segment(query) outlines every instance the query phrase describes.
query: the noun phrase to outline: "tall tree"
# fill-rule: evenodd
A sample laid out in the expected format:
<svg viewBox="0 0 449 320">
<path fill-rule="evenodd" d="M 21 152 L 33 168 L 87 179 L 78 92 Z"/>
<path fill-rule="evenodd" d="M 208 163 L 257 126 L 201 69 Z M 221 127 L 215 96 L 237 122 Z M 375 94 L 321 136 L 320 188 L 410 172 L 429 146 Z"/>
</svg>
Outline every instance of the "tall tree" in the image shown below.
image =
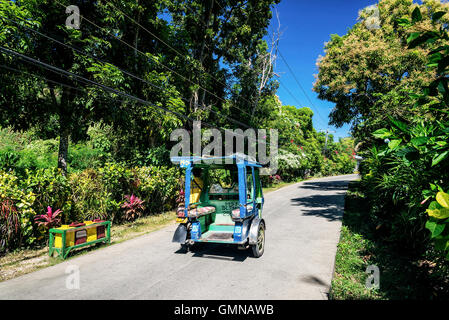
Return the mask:
<svg viewBox="0 0 449 320">
<path fill-rule="evenodd" d="M 0 13 L 5 19 L 0 19 L 2 34 L 0 39 L 1 45 L 43 62 L 91 80 L 149 101 L 156 105 L 169 105 L 176 109 L 182 108 L 178 98 L 178 94 L 172 85 L 166 85 L 163 90 L 155 89 L 165 83 L 170 74 L 157 63 L 157 44 L 146 34 L 140 31 L 138 26 L 131 23 L 106 2 L 71 1 L 70 5 L 78 6 L 82 16 L 80 30 L 68 28 L 65 24 L 68 15 L 65 9 L 68 2 L 63 0 L 21 1 L 14 2 L 1 0 Z M 22 59 L 3 53 L 0 58 L 4 64 L 17 67 L 22 73 L 16 74 L 2 70 L 2 76 L 6 87 L 14 88 L 16 82 L 20 84 L 16 90 L 2 91 L 2 125 L 9 125 L 19 129 L 26 129 L 33 126 L 46 127 L 50 120 L 57 120 L 56 134 L 60 139 L 58 165 L 63 171 L 67 172 L 67 163 L 69 138 L 76 139 L 84 135 L 90 123 L 101 119 L 112 122 L 119 129 L 129 130 L 139 127 L 150 131 L 155 122 L 160 125 L 179 122 L 178 118 L 165 113 L 161 116 L 156 107 L 125 101 L 120 97 L 95 86 L 89 85 L 73 77 L 67 77 L 32 63 L 27 63 Z M 158 22 L 157 16 L 163 1 L 141 1 L 140 5 L 134 1 L 128 0 L 125 4 L 140 20 L 164 29 L 168 25 Z M 161 130 L 138 134 L 136 140 L 144 140 L 155 145 L 154 137 L 160 136 Z M 156 85 L 151 86 L 121 71 L 126 70 Z M 42 33 L 56 39 L 59 43 L 42 35 Z M 75 50 L 60 43 L 75 47 Z M 31 31 L 36 29 L 40 34 Z"/>
<path fill-rule="evenodd" d="M 178 36 L 185 44 L 185 48 L 193 60 L 185 68 L 191 82 L 186 84 L 184 93 L 192 98 L 188 112 L 198 113 L 201 109 L 214 108 L 220 111 L 224 108 L 230 110 L 228 115 L 239 113 L 239 119 L 249 124 L 251 120 L 252 101 L 257 91 L 252 90 L 257 84 L 260 73 L 251 78 L 252 83 L 248 83 L 248 71 L 246 66 L 252 63 L 256 64 L 257 57 L 265 55 L 268 48 L 263 40 L 272 16 L 271 6 L 279 2 L 279 0 L 265 0 L 261 1 L 249 0 L 245 1 L 237 0 L 220 0 L 192 1 L 178 0 L 172 2 L 169 7 Z M 225 98 L 234 97 L 232 105 L 224 103 Z M 223 121 L 215 115 L 209 115 L 213 120 Z M 260 68 L 256 71 L 261 72 Z"/>
<path fill-rule="evenodd" d="M 371 7 L 360 12 L 359 21 L 343 36 L 333 35 L 325 47 L 325 56 L 319 58 L 317 65 L 319 72 L 313 89 L 319 94 L 319 98 L 336 104 L 330 116 L 332 125 L 341 126 L 346 123 L 352 123 L 355 136 L 362 139 L 368 137 L 370 133 L 379 128 L 388 115 L 393 115 L 399 118 L 408 118 L 414 114 L 422 114 L 422 109 L 415 108 L 413 99 L 409 98 L 409 93 L 416 89 L 429 84 L 435 76 L 434 71 L 425 67 L 427 51 L 423 49 L 407 50 L 407 44 L 405 40 L 405 29 L 398 25 L 398 19 L 410 16 L 415 6 L 412 0 L 381 0 L 375 8 Z M 421 27 L 431 24 L 431 14 L 449 6 L 437 0 L 427 0 L 421 5 L 424 17 Z M 379 19 L 374 24 L 372 18 Z"/>
</svg>

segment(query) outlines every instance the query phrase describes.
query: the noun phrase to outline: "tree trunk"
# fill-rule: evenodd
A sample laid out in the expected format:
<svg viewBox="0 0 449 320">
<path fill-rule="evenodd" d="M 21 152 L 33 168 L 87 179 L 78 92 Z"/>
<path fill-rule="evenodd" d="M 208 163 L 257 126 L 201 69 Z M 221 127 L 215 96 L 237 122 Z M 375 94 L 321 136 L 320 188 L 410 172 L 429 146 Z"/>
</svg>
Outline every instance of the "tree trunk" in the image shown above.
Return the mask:
<svg viewBox="0 0 449 320">
<path fill-rule="evenodd" d="M 67 158 L 68 154 L 69 136 L 69 131 L 65 126 L 64 121 L 60 121 L 60 139 L 58 157 L 58 168 L 62 169 L 62 174 L 65 176 L 67 173 Z"/>
<path fill-rule="evenodd" d="M 69 89 L 62 91 L 61 98 L 59 106 L 59 131 L 60 139 L 58 155 L 58 168 L 62 169 L 62 173 L 65 177 L 67 173 L 67 162 L 69 142 L 70 128 L 70 118 L 69 113 L 70 115 L 69 101 L 68 96 L 69 98 Z"/>
</svg>

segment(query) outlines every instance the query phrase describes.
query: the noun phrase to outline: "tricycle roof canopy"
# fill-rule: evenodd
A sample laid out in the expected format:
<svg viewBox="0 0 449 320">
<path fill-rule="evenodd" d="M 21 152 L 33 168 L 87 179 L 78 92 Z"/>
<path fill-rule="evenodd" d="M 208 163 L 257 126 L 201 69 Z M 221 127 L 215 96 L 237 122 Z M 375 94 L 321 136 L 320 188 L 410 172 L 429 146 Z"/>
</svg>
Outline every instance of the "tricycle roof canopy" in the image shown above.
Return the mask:
<svg viewBox="0 0 449 320">
<path fill-rule="evenodd" d="M 231 164 L 226 161 L 232 160 L 232 164 L 244 163 L 246 166 L 255 167 L 261 167 L 263 166 L 254 159 L 254 158 L 244 154 L 231 154 L 233 155 L 217 157 L 213 156 L 209 157 L 204 156 L 202 157 L 197 156 L 177 157 L 172 157 L 171 160 L 174 163 L 179 163 L 181 167 L 185 167 L 189 164 L 194 164 L 218 165 L 223 164 L 221 165 Z"/>
</svg>

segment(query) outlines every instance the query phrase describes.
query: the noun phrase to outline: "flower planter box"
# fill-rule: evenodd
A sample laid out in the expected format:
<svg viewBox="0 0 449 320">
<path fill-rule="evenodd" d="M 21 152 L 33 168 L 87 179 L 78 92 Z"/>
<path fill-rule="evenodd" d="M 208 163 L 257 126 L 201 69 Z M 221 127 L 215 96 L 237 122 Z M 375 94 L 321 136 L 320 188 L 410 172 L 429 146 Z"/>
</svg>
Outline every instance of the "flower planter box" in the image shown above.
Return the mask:
<svg viewBox="0 0 449 320">
<path fill-rule="evenodd" d="M 59 228 L 50 228 L 49 255 L 52 256 L 54 252 L 57 252 L 59 257 L 65 259 L 71 250 L 98 243 L 110 243 L 110 233 L 111 221 L 94 220 L 96 221 L 85 221 L 84 223 L 76 225 L 64 225 Z"/>
</svg>

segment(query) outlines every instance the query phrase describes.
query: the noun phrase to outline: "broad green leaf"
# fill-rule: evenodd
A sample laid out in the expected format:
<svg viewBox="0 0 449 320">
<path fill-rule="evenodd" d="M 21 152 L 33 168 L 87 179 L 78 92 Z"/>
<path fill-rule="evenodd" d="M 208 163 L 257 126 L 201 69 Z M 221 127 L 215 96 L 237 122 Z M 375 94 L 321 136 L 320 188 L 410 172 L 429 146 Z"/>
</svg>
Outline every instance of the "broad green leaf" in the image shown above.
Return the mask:
<svg viewBox="0 0 449 320">
<path fill-rule="evenodd" d="M 431 233 L 431 237 L 434 238 L 441 234 L 444 230 L 445 228 L 445 224 L 438 223 L 434 221 L 427 221 L 426 223 L 426 227 Z"/>
<path fill-rule="evenodd" d="M 389 148 L 393 150 L 394 149 L 396 148 L 401 144 L 402 140 L 403 139 L 398 139 L 394 140 L 391 140 L 388 145 Z"/>
<path fill-rule="evenodd" d="M 411 140 L 411 143 L 415 146 L 421 146 L 427 143 L 428 139 L 428 137 L 424 137 L 425 136 L 421 137 L 416 137 Z"/>
<path fill-rule="evenodd" d="M 419 6 L 418 6 L 413 10 L 412 15 L 412 21 L 413 23 L 420 22 L 422 20 L 422 16 Z"/>
<path fill-rule="evenodd" d="M 430 204 L 428 209 L 432 209 L 430 210 L 436 209 L 440 209 L 443 207 L 436 201 L 432 201 Z"/>
<path fill-rule="evenodd" d="M 443 239 L 439 239 L 435 240 L 435 249 L 438 250 L 445 250 L 447 247 L 449 242 L 447 241 L 449 240 Z"/>
<path fill-rule="evenodd" d="M 415 48 L 427 42 L 427 43 L 431 43 L 435 41 L 435 39 L 438 39 L 439 35 L 435 32 L 428 31 L 420 35 L 420 36 L 413 40 L 408 43 L 409 50 L 410 49 Z"/>
<path fill-rule="evenodd" d="M 436 195 L 436 200 L 441 206 L 445 208 L 449 208 L 449 194 L 447 193 L 442 192 L 438 192 L 437 197 Z"/>
<path fill-rule="evenodd" d="M 432 21 L 435 21 L 433 22 L 437 21 L 443 17 L 446 13 L 447 12 L 441 11 L 437 12 L 432 15 Z"/>
<path fill-rule="evenodd" d="M 432 167 L 436 165 L 445 159 L 449 156 L 449 150 L 447 151 L 446 151 L 440 154 L 435 156 L 433 159 L 432 163 Z"/>
<path fill-rule="evenodd" d="M 429 214 L 428 215 L 437 219 L 445 219 L 449 218 L 449 208 L 443 208 L 441 209 L 428 209 L 425 211 Z"/>
<path fill-rule="evenodd" d="M 444 56 L 438 63 L 438 72 L 440 73 L 444 71 L 449 65 L 449 56 Z M 444 79 L 440 81 L 440 86 L 442 83 L 443 87 L 445 85 L 447 88 L 447 81 L 444 81 L 447 79 Z M 446 89 L 445 91 L 447 91 Z"/>
<path fill-rule="evenodd" d="M 410 23 L 409 19 L 405 18 L 401 18 L 397 20 L 398 25 L 400 26 L 407 27 L 411 25 L 411 21 Z"/>
<path fill-rule="evenodd" d="M 443 57 L 443 55 L 439 52 L 435 52 L 437 53 L 434 53 L 430 56 L 428 61 L 429 61 L 430 64 L 434 64 L 439 62 Z"/>
<path fill-rule="evenodd" d="M 414 33 L 410 33 L 407 39 L 407 44 L 408 44 L 419 37 L 422 34 L 419 32 L 412 32 Z"/>
<path fill-rule="evenodd" d="M 390 121 L 399 129 L 404 132 L 408 132 L 408 125 L 405 123 L 399 120 L 395 119 L 390 116 L 389 117 Z"/>
<path fill-rule="evenodd" d="M 447 45 L 442 45 L 444 46 L 439 46 L 439 47 L 435 49 L 430 52 L 429 51 L 429 55 L 432 55 L 438 52 L 444 51 L 443 50 L 447 52 L 449 50 L 449 46 Z"/>
</svg>

